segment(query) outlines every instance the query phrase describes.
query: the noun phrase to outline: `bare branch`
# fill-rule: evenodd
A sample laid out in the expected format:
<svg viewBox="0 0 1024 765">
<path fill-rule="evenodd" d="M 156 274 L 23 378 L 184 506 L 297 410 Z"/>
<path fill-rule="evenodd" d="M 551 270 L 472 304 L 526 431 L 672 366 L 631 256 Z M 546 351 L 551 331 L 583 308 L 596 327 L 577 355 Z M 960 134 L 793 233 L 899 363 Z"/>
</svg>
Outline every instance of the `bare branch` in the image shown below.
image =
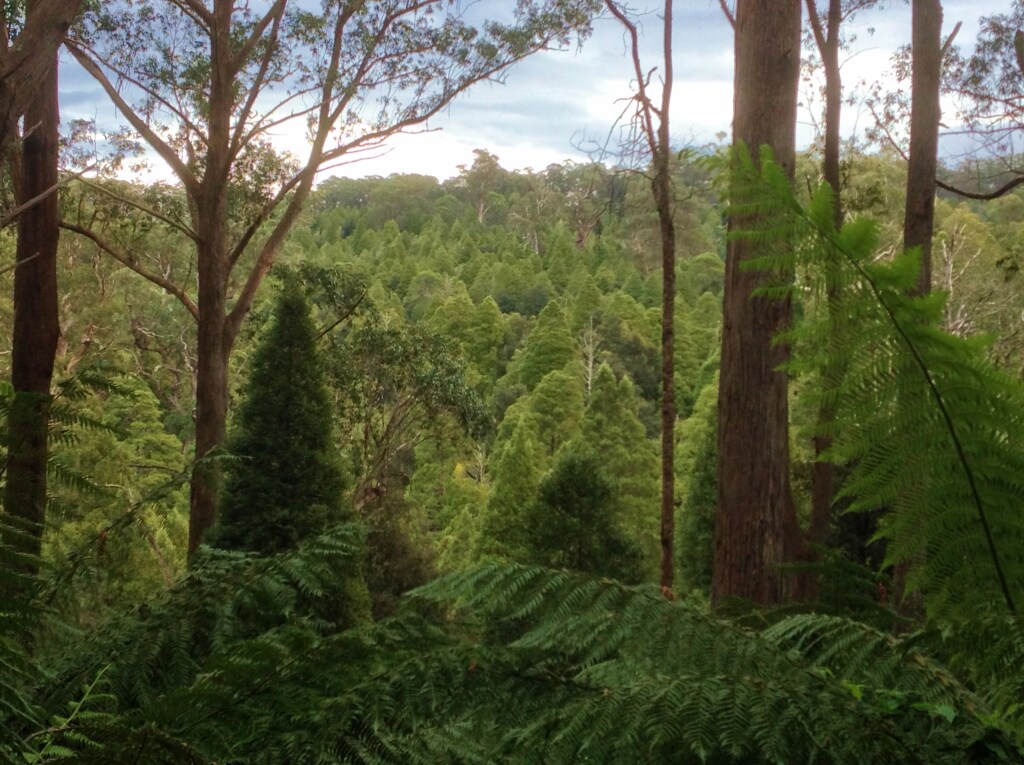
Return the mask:
<svg viewBox="0 0 1024 765">
<path fill-rule="evenodd" d="M 724 15 L 734 30 L 736 26 L 735 16 L 728 4 L 727 0 L 719 0 L 719 3 Z"/>
<path fill-rule="evenodd" d="M 264 53 L 245 102 L 240 109 L 236 127 L 232 136 L 232 154 L 236 154 L 244 144 L 242 137 L 247 122 L 258 97 L 263 88 L 266 76 L 275 53 L 286 0 L 278 0 L 274 7 L 264 17 L 254 30 L 240 51 L 236 55 L 235 72 L 242 66 L 252 49 L 261 38 L 268 24 L 272 23 L 272 27 Z"/>
<path fill-rule="evenodd" d="M 640 58 L 638 36 L 638 32 L 636 26 L 613 0 L 605 0 L 606 7 L 626 30 L 630 40 L 631 57 L 637 82 L 637 93 L 636 98 L 643 131 L 647 139 L 652 157 L 657 155 L 656 134 L 652 118 L 652 105 L 647 92 L 647 85 L 650 75 L 645 78 Z"/>
<path fill-rule="evenodd" d="M 94 169 L 93 165 L 77 173 L 66 177 L 59 182 L 32 198 L 14 208 L 5 215 L 0 221 L 0 229 L 7 227 L 23 212 L 42 201 L 73 180 L 80 177 L 84 173 Z"/>
<path fill-rule="evenodd" d="M 65 46 L 79 63 L 101 86 L 118 109 L 133 127 L 171 168 L 183 183 L 190 194 L 199 194 L 198 181 L 191 169 L 184 163 L 170 145 L 159 136 L 135 111 L 124 99 L 102 70 L 77 42 L 66 39 Z"/>
<path fill-rule="evenodd" d="M 936 187 L 965 198 L 977 200 L 991 200 L 1003 196 L 1024 183 L 1024 174 L 1021 174 L 994 191 L 985 193 L 981 192 L 971 192 L 955 187 L 940 180 L 936 180 Z"/>
<path fill-rule="evenodd" d="M 962 27 L 962 22 L 958 21 L 950 34 L 942 45 L 940 57 L 944 60 L 945 57 Z"/>
<path fill-rule="evenodd" d="M 95 183 L 83 177 L 80 182 L 106 196 L 130 206 L 159 220 L 178 231 L 192 240 L 198 243 L 198 236 L 192 229 L 181 222 L 165 215 L 147 205 L 116 193 L 111 189 L 103 185 Z"/>
<path fill-rule="evenodd" d="M 195 19 L 199 20 L 208 30 L 212 28 L 214 21 L 214 15 L 198 0 L 173 0 L 174 4 L 176 5 Z"/>
<path fill-rule="evenodd" d="M 909 157 L 907 153 L 899 144 L 889 130 L 886 124 L 877 113 L 870 101 L 867 106 L 873 117 L 877 127 L 883 134 L 889 144 L 897 151 L 904 161 L 909 161 Z"/>
<path fill-rule="evenodd" d="M 262 37 L 268 26 L 272 24 L 274 29 L 271 34 L 271 40 L 275 40 L 282 21 L 287 0 L 277 0 L 260 21 L 253 29 L 247 40 L 236 53 L 236 66 L 233 70 L 237 73 Z M 261 63 L 261 69 L 263 69 L 263 64 L 272 56 L 273 46 L 268 46 L 268 51 Z M 258 89 L 258 85 L 252 89 Z"/>
<path fill-rule="evenodd" d="M 77 224 L 61 221 L 61 228 L 73 232 L 90 240 L 101 250 L 123 265 L 164 290 L 178 299 L 194 318 L 199 321 L 199 312 L 198 307 L 192 299 L 178 286 L 164 277 L 149 271 L 137 263 L 137 259 L 122 252 L 91 230 Z"/>
<path fill-rule="evenodd" d="M 818 12 L 816 0 L 806 0 L 806 6 L 813 35 L 818 49 L 822 52 L 826 50 L 827 42 L 824 30 L 821 23 L 821 19 Z M 725 0 L 719 0 L 724 4 Z"/>
</svg>

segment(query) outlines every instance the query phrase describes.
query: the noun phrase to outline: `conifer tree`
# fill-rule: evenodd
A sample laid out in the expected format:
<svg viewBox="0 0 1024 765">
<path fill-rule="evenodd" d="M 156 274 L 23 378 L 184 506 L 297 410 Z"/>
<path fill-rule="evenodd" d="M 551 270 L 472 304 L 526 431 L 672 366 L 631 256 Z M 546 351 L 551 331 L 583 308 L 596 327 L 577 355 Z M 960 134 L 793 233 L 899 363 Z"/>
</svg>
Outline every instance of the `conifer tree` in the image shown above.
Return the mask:
<svg viewBox="0 0 1024 765">
<path fill-rule="evenodd" d="M 341 506 L 344 476 L 332 450 L 330 403 L 316 346 L 316 334 L 306 301 L 296 287 L 286 286 L 277 303 L 273 324 L 254 355 L 252 370 L 230 448 L 236 458 L 231 464 L 218 526 L 211 540 L 213 546 L 271 554 L 295 547 L 299 542 L 322 531 L 327 524 L 345 519 Z"/>
<path fill-rule="evenodd" d="M 496 555 L 515 558 L 522 557 L 524 522 L 523 517 L 525 509 L 535 498 L 542 471 L 542 450 L 538 443 L 532 418 L 521 414 L 507 443 L 496 458 L 493 470 L 494 480 L 482 525 L 478 551 L 483 555 Z"/>
<path fill-rule="evenodd" d="M 577 435 L 584 412 L 584 392 L 581 378 L 576 370 L 570 367 L 546 374 L 529 395 L 529 412 L 535 423 L 540 443 L 546 455 L 550 458 L 564 444 Z"/>
<path fill-rule="evenodd" d="M 592 393 L 583 421 L 580 441 L 601 456 L 602 465 L 612 483 L 620 512 L 618 520 L 634 539 L 641 540 L 643 549 L 655 561 L 658 555 L 658 536 L 650 518 L 659 501 L 658 455 L 655 442 L 647 437 L 646 430 L 638 415 L 638 404 L 634 386 L 626 375 L 618 382 L 609 364 L 602 364 L 595 377 Z"/>
<path fill-rule="evenodd" d="M 522 383 L 532 389 L 548 373 L 562 368 L 577 355 L 577 344 L 570 333 L 563 310 L 556 303 L 548 303 L 540 313 L 535 326 L 528 337 L 521 358 L 520 375 Z"/>
<path fill-rule="evenodd" d="M 528 506 L 524 515 L 526 523 L 525 542 L 526 558 L 529 562 L 630 581 L 638 580 L 640 553 L 622 531 L 618 523 L 619 507 L 614 485 L 603 470 L 603 459 L 587 445 L 575 442 L 562 451 L 552 469 L 539 483 L 537 500 Z"/>
<path fill-rule="evenodd" d="M 677 438 L 680 446 L 678 465 L 682 502 L 678 538 L 679 559 L 683 591 L 697 590 L 705 594 L 710 592 L 712 570 L 714 519 L 716 500 L 717 439 L 716 433 L 718 380 L 713 380 L 700 390 L 691 415 L 677 428 Z"/>
</svg>

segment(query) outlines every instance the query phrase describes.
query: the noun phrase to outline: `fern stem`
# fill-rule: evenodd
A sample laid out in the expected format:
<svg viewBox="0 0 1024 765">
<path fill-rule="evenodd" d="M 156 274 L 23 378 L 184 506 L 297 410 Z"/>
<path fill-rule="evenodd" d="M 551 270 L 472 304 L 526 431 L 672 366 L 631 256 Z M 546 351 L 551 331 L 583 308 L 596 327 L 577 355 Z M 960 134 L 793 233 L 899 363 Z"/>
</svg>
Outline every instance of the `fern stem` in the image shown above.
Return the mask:
<svg viewBox="0 0 1024 765">
<path fill-rule="evenodd" d="M 948 431 L 968 483 L 974 505 L 981 523 L 994 568 L 998 579 L 1003 597 L 1012 616 L 1018 619 L 1018 612 L 1003 569 L 973 471 L 964 450 L 953 419 L 947 407 L 944 399 L 927 365 L 921 356 L 916 346 L 885 299 L 880 288 L 865 268 L 841 248 L 840 249 L 847 260 L 867 283 L 898 334 L 905 344 L 922 375 L 931 394 L 934 399 Z"/>
</svg>

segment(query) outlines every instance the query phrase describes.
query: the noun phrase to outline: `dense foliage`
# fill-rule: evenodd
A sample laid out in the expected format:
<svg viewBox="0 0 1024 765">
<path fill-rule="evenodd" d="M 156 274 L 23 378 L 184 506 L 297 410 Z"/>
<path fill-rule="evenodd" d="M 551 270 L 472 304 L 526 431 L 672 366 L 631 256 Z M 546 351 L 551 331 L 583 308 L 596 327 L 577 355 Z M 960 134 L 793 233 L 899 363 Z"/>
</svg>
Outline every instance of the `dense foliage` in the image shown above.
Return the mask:
<svg viewBox="0 0 1024 765">
<path fill-rule="evenodd" d="M 221 460 L 229 477 L 221 537 L 185 565 L 187 510 L 181 479 L 188 466 L 195 349 L 183 311 L 80 240 L 65 239 L 61 264 L 67 294 L 58 369 L 66 381 L 54 410 L 52 504 L 41 578 L 29 583 L 7 565 L 0 586 L 12 593 L 0 616 L 0 757 L 15 762 L 424 762 L 968 763 L 1021 761 L 1022 753 L 1021 521 L 1021 294 L 1013 266 L 1024 227 L 1014 215 L 1024 196 L 987 206 L 940 201 L 937 242 L 949 279 L 947 295 L 909 298 L 915 255 L 892 256 L 891 160 L 877 156 L 851 158 L 847 204 L 858 219 L 836 230 L 827 191 L 796 197 L 773 166 L 749 167 L 748 188 L 732 200 L 772 224 L 743 234 L 781 245 L 763 266 L 793 268 L 799 321 L 793 330 L 795 501 L 805 517 L 813 417 L 822 395 L 839 403 L 834 448 L 849 514 L 833 524 L 828 554 L 793 573 L 816 578 L 818 600 L 775 612 L 712 613 L 705 604 L 710 580 L 714 486 L 717 358 L 724 238 L 714 181 L 720 162 L 684 155 L 674 168 L 680 230 L 677 320 L 679 582 L 676 595 L 657 590 L 659 294 L 654 221 L 641 180 L 594 165 L 557 165 L 542 172 L 508 173 L 488 154 L 444 184 L 421 176 L 328 180 L 287 245 L 283 287 L 256 307 L 236 355 L 232 440 Z M 189 273 L 190 255 L 87 186 L 70 185 L 64 202 L 104 211 L 112 231 L 177 278 Z M 927 610 L 919 621 L 903 621 L 891 610 L 890 564 L 908 561 Z M 825 267 L 845 284 L 838 328 L 822 305 Z M 111 184 L 120 193 L 180 205 L 174 189 Z M 841 361 L 842 378 L 821 379 L 826 357 Z M 283 520 L 269 538 L 266 513 Z"/>
</svg>

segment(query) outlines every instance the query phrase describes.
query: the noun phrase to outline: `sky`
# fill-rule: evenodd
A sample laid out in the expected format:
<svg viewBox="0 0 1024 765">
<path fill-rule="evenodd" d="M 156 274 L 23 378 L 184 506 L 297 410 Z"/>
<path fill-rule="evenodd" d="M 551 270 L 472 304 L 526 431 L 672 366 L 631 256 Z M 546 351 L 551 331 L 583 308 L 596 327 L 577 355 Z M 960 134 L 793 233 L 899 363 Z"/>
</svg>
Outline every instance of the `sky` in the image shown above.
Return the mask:
<svg viewBox="0 0 1024 765">
<path fill-rule="evenodd" d="M 591 37 L 578 47 L 536 54 L 509 70 L 502 83 L 481 83 L 459 97 L 451 107 L 428 124 L 429 132 L 395 137 L 379 155 L 332 170 L 331 174 L 355 177 L 417 172 L 443 179 L 458 174 L 460 165 L 472 164 L 474 148 L 490 150 L 507 170 L 540 169 L 563 160 L 587 161 L 595 147 L 607 144 L 613 152 L 618 143 L 614 127 L 631 92 L 632 69 L 622 29 L 612 18 L 598 18 Z M 674 58 L 675 83 L 670 120 L 674 142 L 681 146 L 706 144 L 731 131 L 733 33 L 716 0 L 675 0 Z M 910 9 L 901 0 L 888 0 L 885 9 L 856 16 L 849 30 L 858 38 L 843 65 L 844 86 L 849 90 L 859 82 L 888 77 L 891 53 L 910 39 Z M 62 71 L 62 107 L 64 118 L 86 117 L 110 125 L 117 117 L 85 73 L 66 65 Z M 944 0 L 944 33 L 948 33 L 958 21 L 963 23 L 956 43 L 969 47 L 977 29 L 979 17 L 1008 10 L 1010 0 Z M 642 56 L 648 69 L 660 60 L 661 19 L 652 12 L 640 17 Z M 844 135 L 854 135 L 871 117 L 855 105 L 844 110 Z M 805 145 L 814 135 L 809 111 L 801 112 L 797 141 Z M 278 144 L 301 154 L 302 137 L 281 135 Z M 647 0 L 634 0 L 634 7 L 643 8 Z"/>
</svg>

